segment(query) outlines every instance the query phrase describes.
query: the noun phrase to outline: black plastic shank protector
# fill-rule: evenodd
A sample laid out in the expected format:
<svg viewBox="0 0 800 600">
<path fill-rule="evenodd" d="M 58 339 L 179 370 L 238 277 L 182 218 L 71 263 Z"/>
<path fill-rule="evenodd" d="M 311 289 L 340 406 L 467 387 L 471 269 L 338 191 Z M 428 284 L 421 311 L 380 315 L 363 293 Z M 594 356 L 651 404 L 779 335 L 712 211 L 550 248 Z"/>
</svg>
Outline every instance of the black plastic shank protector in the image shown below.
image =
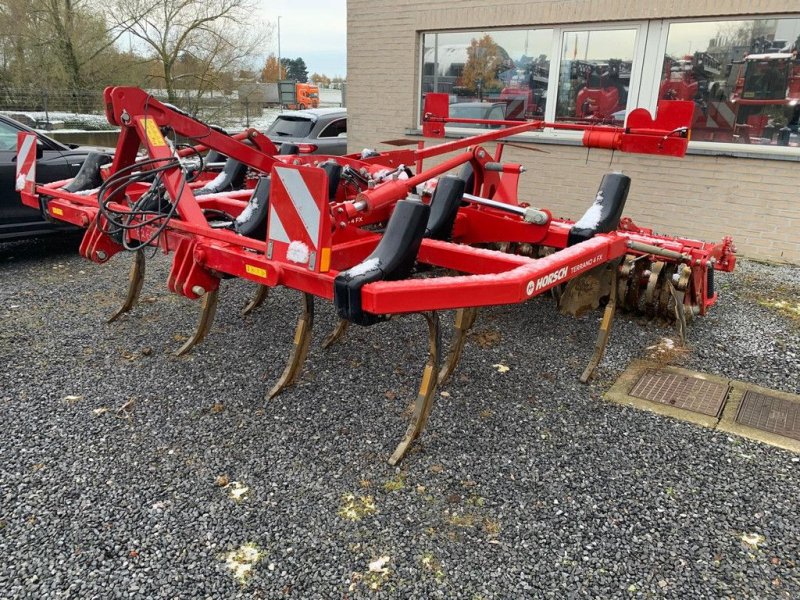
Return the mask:
<svg viewBox="0 0 800 600">
<path fill-rule="evenodd" d="M 241 162 L 228 158 L 226 161 L 220 176 L 209 182 L 202 188 L 194 192 L 194 196 L 199 196 L 227 191 L 240 189 L 244 183 L 247 172 L 247 166 Z"/>
<path fill-rule="evenodd" d="M 320 166 L 326 173 L 328 177 L 328 198 L 331 202 L 335 200 L 341 178 L 343 167 L 334 160 L 331 159 L 321 164 Z"/>
<path fill-rule="evenodd" d="M 396 205 L 381 239 L 374 251 L 360 264 L 340 273 L 334 281 L 334 304 L 340 317 L 360 325 L 369 326 L 384 320 L 384 316 L 363 312 L 361 301 L 361 290 L 368 283 L 385 280 L 396 280 L 408 277 L 414 266 L 419 248 L 424 235 L 430 212 L 430 206 L 412 200 L 401 200 Z"/>
<path fill-rule="evenodd" d="M 260 176 L 246 207 L 242 212 L 235 220 L 233 225 L 236 232 L 243 236 L 255 239 L 266 239 L 266 230 L 271 184 L 271 179 L 267 176 Z"/>
<path fill-rule="evenodd" d="M 227 160 L 227 156 L 223 155 L 217 151 L 212 149 L 213 150 L 209 150 L 204 159 L 204 164 L 214 163 L 218 163 Z"/>
<path fill-rule="evenodd" d="M 593 204 L 584 215 L 571 229 L 568 236 L 568 247 L 587 240 L 599 233 L 607 233 L 615 230 L 619 224 L 630 187 L 631 179 L 622 173 L 607 173 L 603 177 Z"/>
<path fill-rule="evenodd" d="M 424 237 L 446 241 L 451 238 L 453 226 L 465 191 L 466 183 L 462 178 L 450 176 L 445 176 L 439 179 L 430 203 L 430 213 Z"/>
<path fill-rule="evenodd" d="M 110 155 L 102 152 L 92 151 L 87 156 L 75 178 L 61 189 L 67 192 L 74 193 L 98 188 L 103 182 L 100 171 L 102 166 L 111 162 L 112 158 Z"/>
</svg>

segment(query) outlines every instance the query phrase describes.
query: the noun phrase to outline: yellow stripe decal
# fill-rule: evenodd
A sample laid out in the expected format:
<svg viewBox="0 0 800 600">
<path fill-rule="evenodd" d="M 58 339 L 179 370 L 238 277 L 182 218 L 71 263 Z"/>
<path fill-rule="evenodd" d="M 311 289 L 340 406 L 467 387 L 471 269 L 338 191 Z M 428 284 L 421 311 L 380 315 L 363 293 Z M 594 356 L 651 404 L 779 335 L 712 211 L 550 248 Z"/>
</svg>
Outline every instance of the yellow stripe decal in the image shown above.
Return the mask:
<svg viewBox="0 0 800 600">
<path fill-rule="evenodd" d="M 267 270 L 250 264 L 246 264 L 245 269 L 247 273 L 253 275 L 266 279 L 267 277 Z"/>
<path fill-rule="evenodd" d="M 151 145 L 155 147 L 165 146 L 166 143 L 155 121 L 151 118 L 142 117 L 140 121 L 143 125 L 148 139 Z"/>
</svg>

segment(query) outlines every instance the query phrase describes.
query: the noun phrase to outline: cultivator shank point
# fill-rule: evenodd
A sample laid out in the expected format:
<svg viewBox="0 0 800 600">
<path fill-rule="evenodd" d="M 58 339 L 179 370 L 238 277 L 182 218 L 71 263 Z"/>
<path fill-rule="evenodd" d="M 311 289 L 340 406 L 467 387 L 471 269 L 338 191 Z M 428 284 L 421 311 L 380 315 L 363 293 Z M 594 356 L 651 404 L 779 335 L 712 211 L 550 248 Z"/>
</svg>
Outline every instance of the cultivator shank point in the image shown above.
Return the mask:
<svg viewBox="0 0 800 600">
<path fill-rule="evenodd" d="M 302 294 L 302 308 L 287 366 L 267 397 L 281 393 L 299 379 L 309 351 L 316 299 L 332 302 L 340 321 L 323 343 L 326 348 L 344 336 L 350 323 L 369 327 L 398 314 L 421 313 L 428 326 L 429 349 L 410 425 L 389 461 L 397 464 L 425 427 L 437 385 L 443 385 L 454 372 L 480 307 L 520 303 L 544 294 L 553 294 L 562 312 L 577 316 L 605 305 L 595 350 L 581 380 L 587 382 L 602 358 L 617 307 L 675 321 L 681 337 L 690 318 L 705 314 L 717 300 L 712 271 L 734 269 L 735 252 L 729 237 L 717 244 L 655 234 L 621 216 L 632 181 L 619 172 L 606 175 L 585 215 L 576 222 L 553 217 L 550 211 L 517 197 L 523 166 L 503 161 L 504 138 L 524 132 L 552 128 L 582 131 L 585 146 L 682 157 L 686 150 L 693 103 L 663 102 L 657 120 L 641 109 L 631 112 L 624 128 L 564 123 L 493 121 L 449 118 L 446 95 L 427 94 L 423 127 L 426 136 L 443 137 L 445 124 L 454 122 L 498 126 L 477 136 L 425 147 L 334 157 L 281 154 L 269 140 L 254 130 L 231 136 L 158 101 L 139 89 L 118 87 L 105 90 L 107 119 L 122 129 L 114 156 L 94 156 L 74 180 L 36 186 L 27 161 L 18 175 L 24 204 L 41 209 L 47 216 L 87 228 L 79 252 L 99 264 L 123 250 L 134 252 L 126 299 L 111 321 L 130 311 L 139 297 L 145 270 L 145 249 L 150 247 L 173 255 L 167 288 L 190 299 L 202 299 L 201 319 L 194 334 L 177 353 L 183 354 L 207 337 L 216 309 L 221 278 L 245 278 L 259 287 L 242 313 L 250 314 L 267 299 L 270 287 L 285 286 Z M 439 311 L 457 310 L 447 359 L 441 364 Z M 448 155 L 436 165 L 425 169 L 426 159 Z M 194 145 L 177 144 L 177 136 Z M 485 143 L 497 144 L 491 153 Z"/>
</svg>

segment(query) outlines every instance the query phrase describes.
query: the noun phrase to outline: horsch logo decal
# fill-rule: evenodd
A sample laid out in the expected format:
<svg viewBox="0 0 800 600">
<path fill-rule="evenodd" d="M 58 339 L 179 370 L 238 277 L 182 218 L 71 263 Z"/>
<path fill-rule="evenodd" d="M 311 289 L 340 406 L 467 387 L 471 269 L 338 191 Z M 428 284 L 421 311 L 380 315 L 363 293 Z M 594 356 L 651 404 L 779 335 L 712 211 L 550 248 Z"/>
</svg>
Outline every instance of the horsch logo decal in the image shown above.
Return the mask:
<svg viewBox="0 0 800 600">
<path fill-rule="evenodd" d="M 537 291 L 543 288 L 551 285 L 563 279 L 567 276 L 568 271 L 568 267 L 564 267 L 556 271 L 551 273 L 543 276 L 537 279 L 535 286 L 535 290 Z"/>
<path fill-rule="evenodd" d="M 604 261 L 604 254 L 601 253 L 575 266 L 571 267 L 566 266 L 546 275 L 539 277 L 536 281 L 532 280 L 528 282 L 526 290 L 528 296 L 532 295 L 536 292 L 556 284 L 566 278 L 568 274 L 574 275 L 584 271 Z"/>
</svg>

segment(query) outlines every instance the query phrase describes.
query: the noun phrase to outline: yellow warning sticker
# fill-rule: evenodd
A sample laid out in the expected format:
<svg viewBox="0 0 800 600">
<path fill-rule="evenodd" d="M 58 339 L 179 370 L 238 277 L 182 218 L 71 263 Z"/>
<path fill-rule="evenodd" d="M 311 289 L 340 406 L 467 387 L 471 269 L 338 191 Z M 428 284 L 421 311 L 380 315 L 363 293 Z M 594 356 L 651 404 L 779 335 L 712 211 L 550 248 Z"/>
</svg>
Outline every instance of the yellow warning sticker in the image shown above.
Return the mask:
<svg viewBox="0 0 800 600">
<path fill-rule="evenodd" d="M 63 210 L 60 208 L 56 207 L 52 207 L 51 211 L 53 215 L 63 216 Z"/>
<path fill-rule="evenodd" d="M 145 130 L 148 139 L 151 145 L 157 147 L 165 146 L 166 143 L 155 121 L 151 118 L 142 117 L 140 120 Z"/>
<path fill-rule="evenodd" d="M 246 264 L 245 268 L 247 273 L 253 275 L 266 279 L 267 275 L 266 269 L 255 266 L 250 264 Z"/>
</svg>

